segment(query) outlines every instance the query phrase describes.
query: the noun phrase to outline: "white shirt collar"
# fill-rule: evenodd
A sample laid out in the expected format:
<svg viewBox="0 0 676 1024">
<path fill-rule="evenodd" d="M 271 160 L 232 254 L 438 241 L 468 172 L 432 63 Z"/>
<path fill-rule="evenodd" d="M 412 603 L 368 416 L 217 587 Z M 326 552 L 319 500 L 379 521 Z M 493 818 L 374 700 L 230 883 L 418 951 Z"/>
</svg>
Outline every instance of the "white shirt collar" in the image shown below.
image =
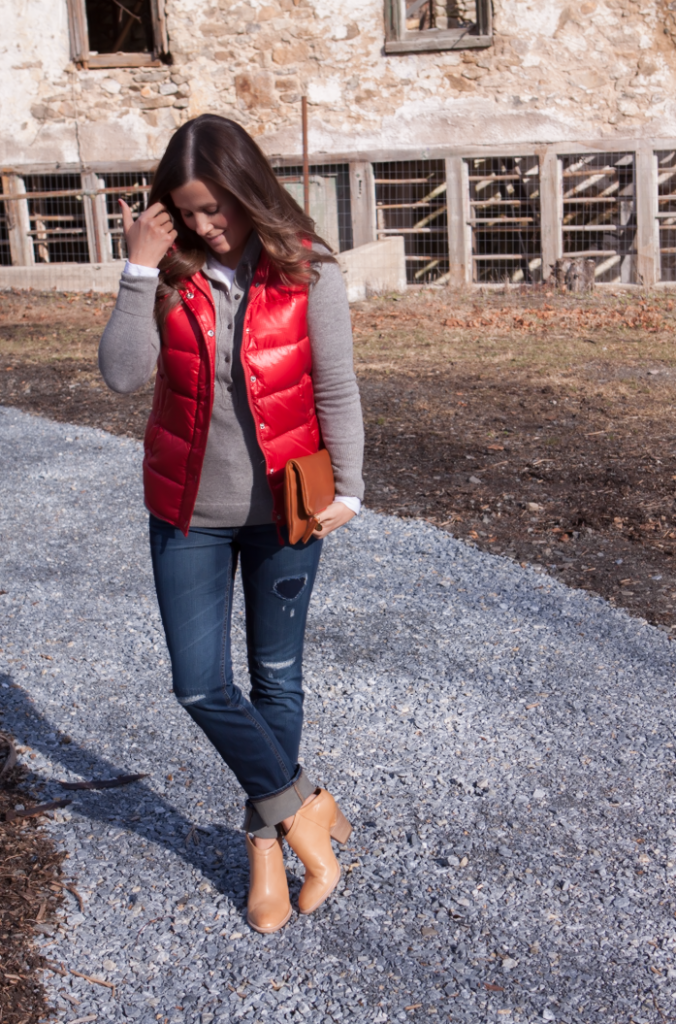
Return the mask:
<svg viewBox="0 0 676 1024">
<path fill-rule="evenodd" d="M 208 253 L 206 263 L 211 277 L 215 278 L 224 285 L 229 292 L 232 287 L 236 272 L 236 269 L 232 269 L 224 265 L 212 255 Z"/>
</svg>

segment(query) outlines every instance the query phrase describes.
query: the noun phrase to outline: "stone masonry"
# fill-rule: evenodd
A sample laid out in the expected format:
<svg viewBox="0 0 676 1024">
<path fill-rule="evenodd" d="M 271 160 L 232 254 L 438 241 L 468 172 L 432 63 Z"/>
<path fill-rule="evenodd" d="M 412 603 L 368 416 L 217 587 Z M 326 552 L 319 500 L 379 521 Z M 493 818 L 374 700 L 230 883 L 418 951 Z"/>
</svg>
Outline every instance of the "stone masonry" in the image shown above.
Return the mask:
<svg viewBox="0 0 676 1024">
<path fill-rule="evenodd" d="M 668 0 L 494 0 L 494 43 L 486 49 L 384 55 L 384 0 L 165 0 L 172 66 L 86 70 L 71 64 L 66 0 L 25 0 L 3 6 L 3 40 L 0 44 L 0 160 L 5 166 L 72 164 L 157 159 L 178 124 L 208 110 L 242 122 L 271 155 L 292 156 L 300 151 L 300 96 L 307 92 L 310 106 L 310 150 L 317 155 L 386 151 L 424 152 L 428 147 L 553 143 L 577 140 L 676 137 L 676 5 Z"/>
</svg>

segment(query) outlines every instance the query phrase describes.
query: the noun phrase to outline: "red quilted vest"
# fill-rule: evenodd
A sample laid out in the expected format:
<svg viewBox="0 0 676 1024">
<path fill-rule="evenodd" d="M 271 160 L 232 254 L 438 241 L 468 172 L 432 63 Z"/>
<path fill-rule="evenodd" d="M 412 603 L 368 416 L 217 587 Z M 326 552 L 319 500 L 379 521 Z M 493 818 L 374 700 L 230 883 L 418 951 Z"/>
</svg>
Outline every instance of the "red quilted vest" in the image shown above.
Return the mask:
<svg viewBox="0 0 676 1024">
<path fill-rule="evenodd" d="M 145 433 L 144 484 L 146 506 L 151 513 L 175 526 L 187 535 L 198 492 L 214 398 L 215 358 L 215 309 L 208 281 L 199 272 L 179 288 L 182 300 L 169 314 L 163 331 L 152 410 Z M 307 288 L 285 286 L 263 251 L 251 285 L 243 329 L 241 355 L 250 406 L 273 497 L 276 524 L 285 522 L 283 494 L 284 469 L 288 459 L 318 452 L 320 445 L 320 432 L 315 410 L 311 370 L 311 349 L 307 329 Z"/>
</svg>

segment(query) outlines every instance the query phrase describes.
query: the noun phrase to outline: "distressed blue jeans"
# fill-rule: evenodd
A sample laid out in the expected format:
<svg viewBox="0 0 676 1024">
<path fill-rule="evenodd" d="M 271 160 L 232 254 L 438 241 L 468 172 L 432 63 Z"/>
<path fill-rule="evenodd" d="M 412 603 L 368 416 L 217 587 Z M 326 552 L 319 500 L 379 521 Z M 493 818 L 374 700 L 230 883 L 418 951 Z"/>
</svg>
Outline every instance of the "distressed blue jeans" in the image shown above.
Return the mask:
<svg viewBox="0 0 676 1024">
<path fill-rule="evenodd" d="M 293 814 L 314 790 L 298 763 L 303 714 L 302 659 L 307 613 L 323 543 L 314 537 L 305 545 L 280 545 L 275 525 L 214 529 L 194 528 L 186 536 L 168 523 L 150 516 L 150 545 L 158 602 L 170 655 L 175 695 L 233 771 L 249 798 L 248 830 L 261 837 L 277 835 L 275 825 Z M 231 624 L 234 581 L 239 559 L 244 595 L 247 651 L 251 690 L 248 700 L 234 681 L 231 654 Z"/>
</svg>

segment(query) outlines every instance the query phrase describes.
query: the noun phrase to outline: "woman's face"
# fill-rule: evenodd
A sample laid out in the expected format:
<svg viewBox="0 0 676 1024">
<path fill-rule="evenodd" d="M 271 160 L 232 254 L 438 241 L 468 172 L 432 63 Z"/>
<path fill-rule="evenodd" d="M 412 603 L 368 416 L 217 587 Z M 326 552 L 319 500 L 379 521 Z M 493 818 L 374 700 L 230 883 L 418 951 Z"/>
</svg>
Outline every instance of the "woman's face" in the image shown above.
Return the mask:
<svg viewBox="0 0 676 1024">
<path fill-rule="evenodd" d="M 253 226 L 248 214 L 236 198 L 229 192 L 214 183 L 200 180 L 194 180 L 171 192 L 171 197 L 186 226 L 206 241 L 218 259 L 225 265 L 232 268 L 237 266 Z"/>
</svg>

